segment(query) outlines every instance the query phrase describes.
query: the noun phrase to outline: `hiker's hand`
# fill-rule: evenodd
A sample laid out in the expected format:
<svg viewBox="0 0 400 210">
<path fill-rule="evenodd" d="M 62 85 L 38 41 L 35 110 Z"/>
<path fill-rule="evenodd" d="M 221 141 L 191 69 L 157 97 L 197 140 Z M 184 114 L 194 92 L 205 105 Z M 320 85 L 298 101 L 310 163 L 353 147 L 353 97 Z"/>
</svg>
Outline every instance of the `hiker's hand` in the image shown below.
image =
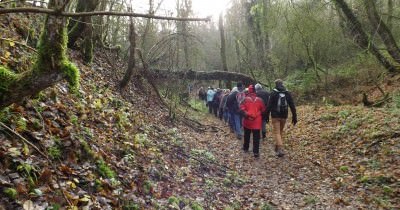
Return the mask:
<svg viewBox="0 0 400 210">
<path fill-rule="evenodd" d="M 292 121 L 293 126 L 295 126 L 297 123 L 297 118 L 293 118 Z"/>
</svg>

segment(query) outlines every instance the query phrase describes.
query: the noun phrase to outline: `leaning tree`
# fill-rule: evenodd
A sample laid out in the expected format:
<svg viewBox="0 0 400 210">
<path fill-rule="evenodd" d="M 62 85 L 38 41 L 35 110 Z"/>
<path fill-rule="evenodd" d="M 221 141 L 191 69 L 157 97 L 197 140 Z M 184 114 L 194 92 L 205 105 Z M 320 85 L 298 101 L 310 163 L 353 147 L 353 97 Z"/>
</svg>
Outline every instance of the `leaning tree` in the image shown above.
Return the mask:
<svg viewBox="0 0 400 210">
<path fill-rule="evenodd" d="M 0 65 L 0 108 L 19 101 L 28 96 L 34 95 L 46 88 L 54 85 L 63 80 L 68 80 L 71 91 L 77 91 L 79 88 L 79 70 L 69 59 L 67 55 L 67 47 L 69 38 L 67 33 L 68 17 L 72 17 L 111 16 L 120 16 L 137 17 L 166 20 L 185 21 L 208 21 L 210 18 L 183 18 L 159 16 L 151 14 L 142 14 L 130 12 L 104 11 L 94 11 L 70 12 L 66 9 L 70 0 L 50 0 L 48 4 L 48 8 L 28 7 L 4 8 L 0 8 L 0 15 L 11 13 L 41 13 L 46 15 L 40 37 L 37 56 L 31 69 L 22 73 L 15 73 L 16 71 Z M 207 72 L 184 71 L 172 72 L 151 69 L 146 73 L 140 72 L 153 78 L 161 78 L 179 77 L 191 79 L 222 80 L 241 80 L 248 83 L 256 81 L 247 75 L 221 71 Z M 133 49 L 130 56 L 134 56 Z M 133 68 L 135 65 L 129 65 Z M 129 78 L 127 78 L 127 83 L 129 82 Z"/>
</svg>

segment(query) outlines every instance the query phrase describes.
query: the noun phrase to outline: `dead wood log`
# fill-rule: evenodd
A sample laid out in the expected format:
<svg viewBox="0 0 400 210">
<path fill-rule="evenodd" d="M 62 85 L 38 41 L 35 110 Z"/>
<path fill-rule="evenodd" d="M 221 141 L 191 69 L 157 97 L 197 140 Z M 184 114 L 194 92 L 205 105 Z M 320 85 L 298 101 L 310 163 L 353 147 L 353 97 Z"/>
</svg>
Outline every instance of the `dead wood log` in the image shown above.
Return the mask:
<svg viewBox="0 0 400 210">
<path fill-rule="evenodd" d="M 239 73 L 234 72 L 218 71 L 192 71 L 194 70 L 182 71 L 163 70 L 157 69 L 152 69 L 146 73 L 151 77 L 154 79 L 163 80 L 163 79 L 167 80 L 178 79 L 201 80 L 219 80 L 236 81 L 240 81 L 244 83 L 245 84 L 252 84 L 257 82 L 255 79 L 247 75 Z"/>
</svg>

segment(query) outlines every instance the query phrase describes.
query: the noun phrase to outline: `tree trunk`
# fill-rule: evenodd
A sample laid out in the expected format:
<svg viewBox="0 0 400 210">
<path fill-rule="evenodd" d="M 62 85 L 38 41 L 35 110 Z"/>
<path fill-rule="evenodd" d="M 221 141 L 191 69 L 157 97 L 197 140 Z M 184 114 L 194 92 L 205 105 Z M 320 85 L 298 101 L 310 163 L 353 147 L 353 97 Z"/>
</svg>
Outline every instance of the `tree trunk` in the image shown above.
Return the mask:
<svg viewBox="0 0 400 210">
<path fill-rule="evenodd" d="M 389 60 L 388 60 L 380 53 L 378 49 L 374 44 L 369 42 L 369 40 L 368 36 L 362 27 L 361 23 L 358 20 L 352 11 L 344 0 L 334 0 L 337 5 L 343 12 L 349 22 L 349 23 L 351 27 L 351 32 L 352 34 L 355 38 L 356 43 L 361 47 L 365 49 L 370 51 L 386 69 L 390 72 L 396 72 L 397 70 L 395 66 L 391 64 Z"/>
<path fill-rule="evenodd" d="M 375 5 L 374 0 L 364 0 L 364 4 L 368 15 L 369 20 L 373 28 L 376 29 L 383 42 L 387 48 L 387 50 L 391 57 L 399 64 L 400 64 L 400 50 L 391 32 L 387 26 L 382 20 L 382 19 L 379 15 Z"/>
<path fill-rule="evenodd" d="M 76 67 L 69 62 L 66 54 L 67 28 L 66 30 L 67 19 L 66 17 L 47 15 L 45 21 L 38 48 L 38 55 L 32 70 L 19 74 L 9 73 L 13 71 L 8 70 L 3 67 L 0 67 L 1 73 L 8 73 L 9 77 L 4 79 L 4 75 L 0 75 L 0 83 L 2 88 L 0 90 L 0 108 L 5 107 L 15 102 L 21 101 L 24 97 L 36 94 L 47 87 L 51 86 L 64 79 L 67 78 L 71 84 L 77 88 L 79 84 L 79 72 Z M 49 8 L 61 8 L 63 1 L 50 0 L 49 4 Z"/>
<path fill-rule="evenodd" d="M 387 26 L 389 30 L 392 30 L 393 26 L 393 17 L 394 7 L 393 0 L 388 0 L 388 14 L 386 22 Z"/>
<path fill-rule="evenodd" d="M 85 28 L 88 24 L 90 27 L 91 23 L 91 17 L 89 16 L 87 17 L 80 17 L 76 19 L 78 20 L 71 19 L 71 21 L 69 25 L 70 30 L 68 36 L 68 47 L 70 48 L 74 47 L 76 41 L 81 37 L 83 32 L 85 31 Z M 76 8 L 76 12 L 89 12 L 94 11 L 96 7 L 98 4 L 98 0 L 79 0 Z"/>
<path fill-rule="evenodd" d="M 120 88 L 122 89 L 126 87 L 129 83 L 131 79 L 134 72 L 135 64 L 135 58 L 136 40 L 135 27 L 132 17 L 130 20 L 130 27 L 129 34 L 130 46 L 129 53 L 128 66 L 125 74 L 119 85 Z"/>
<path fill-rule="evenodd" d="M 222 67 L 223 71 L 229 72 L 228 71 L 227 63 L 226 52 L 225 34 L 224 30 L 223 19 L 222 12 L 219 17 L 219 26 L 220 36 L 221 44 L 220 51 L 222 63 Z M 228 80 L 225 85 L 226 85 L 227 88 L 232 88 L 232 84 L 230 80 Z"/>
<path fill-rule="evenodd" d="M 147 40 L 148 34 L 150 30 L 150 28 L 152 24 L 152 19 L 147 19 L 144 31 L 142 35 L 141 44 L 141 49 L 143 50 L 144 54 L 147 54 Z M 149 14 L 153 15 L 155 13 L 154 8 L 154 0 L 149 0 Z"/>
</svg>

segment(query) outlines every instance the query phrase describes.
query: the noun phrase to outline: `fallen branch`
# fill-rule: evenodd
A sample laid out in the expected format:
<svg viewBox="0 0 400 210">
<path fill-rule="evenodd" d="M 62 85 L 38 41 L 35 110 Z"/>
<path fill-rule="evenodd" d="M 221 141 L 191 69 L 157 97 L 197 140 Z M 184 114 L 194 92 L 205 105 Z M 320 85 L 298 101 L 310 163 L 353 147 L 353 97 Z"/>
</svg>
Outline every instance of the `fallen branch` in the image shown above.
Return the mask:
<svg viewBox="0 0 400 210">
<path fill-rule="evenodd" d="M 210 17 L 202 18 L 187 18 L 171 17 L 161 16 L 149 14 L 144 14 L 128 12 L 105 11 L 82 12 L 62 12 L 57 10 L 44 8 L 28 7 L 18 7 L 15 8 L 0 9 L 0 14 L 15 13 L 39 13 L 57 16 L 74 17 L 97 16 L 115 16 L 138 17 L 164 20 L 187 21 L 210 21 Z"/>
<path fill-rule="evenodd" d="M 12 129 L 6 125 L 4 123 L 0 122 L 0 125 L 10 132 L 17 136 L 20 139 L 25 143 L 29 145 L 33 148 L 41 155 L 46 158 L 46 159 L 52 167 L 54 171 L 56 168 L 47 155 L 45 154 L 37 147 L 32 143 L 18 133 L 16 132 Z M 57 179 L 57 183 L 59 186 L 61 190 L 64 197 L 64 198 L 70 206 L 72 206 L 72 202 L 68 199 L 61 184 L 60 185 L 59 179 L 57 174 L 56 172 Z"/>
<path fill-rule="evenodd" d="M 36 49 L 29 46 L 25 43 L 20 42 L 7 38 L 0 38 L 0 40 L 3 40 L 15 43 L 16 44 L 23 46 L 35 52 L 37 52 L 37 51 Z"/>
<path fill-rule="evenodd" d="M 257 83 L 257 80 L 247 75 L 241 73 L 221 71 L 218 70 L 214 71 L 195 71 L 191 70 L 183 71 L 176 71 L 156 69 L 152 69 L 147 73 L 151 74 L 152 77 L 156 79 L 179 79 L 202 80 L 223 80 L 236 81 L 240 81 L 246 84 L 253 84 Z"/>
<path fill-rule="evenodd" d="M 47 159 L 49 159 L 47 155 L 45 154 L 38 148 L 32 143 L 18 133 L 6 125 L 4 123 L 0 122 L 0 125 L 4 128 L 18 137 L 25 143 L 29 145 L 36 150 L 36 151 Z"/>
</svg>

